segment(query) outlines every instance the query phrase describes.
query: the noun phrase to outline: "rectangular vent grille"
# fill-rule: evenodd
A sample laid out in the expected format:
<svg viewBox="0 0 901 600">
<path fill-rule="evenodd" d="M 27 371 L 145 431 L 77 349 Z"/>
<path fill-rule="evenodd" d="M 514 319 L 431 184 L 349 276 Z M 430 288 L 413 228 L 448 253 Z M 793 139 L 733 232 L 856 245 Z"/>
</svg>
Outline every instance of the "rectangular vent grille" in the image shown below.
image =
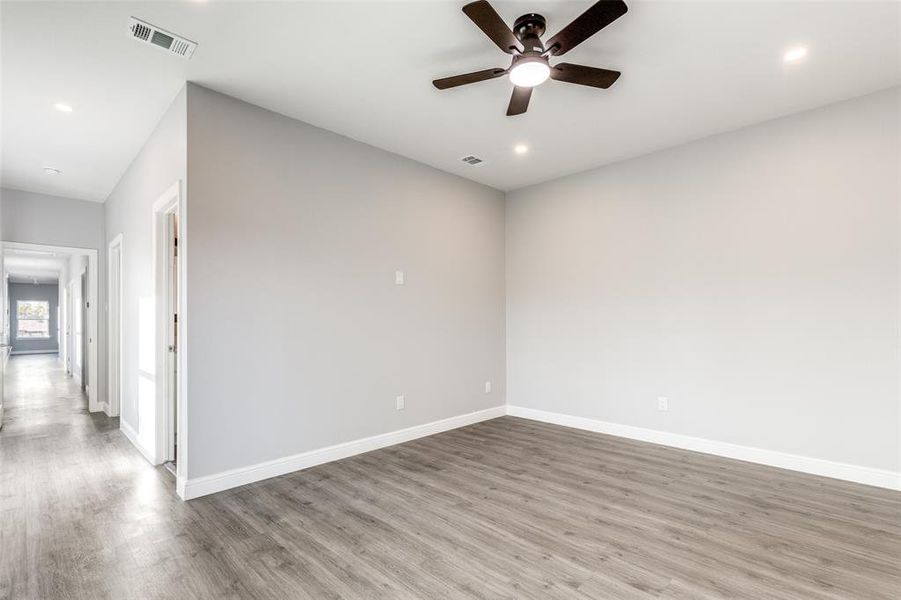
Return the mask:
<svg viewBox="0 0 901 600">
<path fill-rule="evenodd" d="M 134 23 L 131 29 L 134 37 L 143 41 L 147 41 L 150 37 L 151 29 L 141 23 Z"/>
<path fill-rule="evenodd" d="M 196 43 L 176 35 L 136 18 L 131 17 L 129 21 L 129 36 L 136 40 L 156 47 L 187 59 L 191 58 L 197 46 Z"/>
<path fill-rule="evenodd" d="M 483 163 L 483 159 L 470 155 L 462 158 L 461 157 L 461 161 L 471 166 L 477 166 Z"/>
<path fill-rule="evenodd" d="M 193 54 L 193 50 L 196 45 L 186 41 L 180 39 L 176 39 L 170 47 L 170 51 L 181 56 L 189 56 Z"/>
<path fill-rule="evenodd" d="M 151 43 L 168 50 L 171 46 L 174 40 L 174 38 L 159 31 L 154 31 L 151 39 Z"/>
</svg>

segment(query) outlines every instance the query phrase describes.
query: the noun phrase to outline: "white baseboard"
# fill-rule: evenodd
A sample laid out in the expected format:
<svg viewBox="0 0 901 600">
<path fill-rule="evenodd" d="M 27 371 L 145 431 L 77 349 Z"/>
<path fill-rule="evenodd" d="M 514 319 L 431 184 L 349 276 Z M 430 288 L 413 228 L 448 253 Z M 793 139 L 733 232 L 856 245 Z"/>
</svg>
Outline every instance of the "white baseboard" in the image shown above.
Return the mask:
<svg viewBox="0 0 901 600">
<path fill-rule="evenodd" d="M 135 446 L 145 459 L 152 464 L 156 464 L 152 453 L 150 452 L 140 443 L 138 433 L 127 423 L 124 420 L 120 419 L 120 430 L 131 443 Z"/>
<path fill-rule="evenodd" d="M 310 451 L 290 456 L 197 478 L 177 480 L 176 491 L 183 499 L 187 500 L 218 492 L 356 455 L 503 416 L 508 413 L 506 405 L 491 408 L 391 432 Z"/>
<path fill-rule="evenodd" d="M 507 410 L 508 415 L 658 444 L 811 474 L 901 491 L 901 473 L 892 471 L 831 461 L 684 435 L 528 408 L 508 405 Z"/>
<path fill-rule="evenodd" d="M 22 350 L 18 351 L 14 350 L 9 354 L 13 355 L 22 355 L 45 354 L 58 354 L 58 350 L 47 349 L 45 350 Z"/>
</svg>

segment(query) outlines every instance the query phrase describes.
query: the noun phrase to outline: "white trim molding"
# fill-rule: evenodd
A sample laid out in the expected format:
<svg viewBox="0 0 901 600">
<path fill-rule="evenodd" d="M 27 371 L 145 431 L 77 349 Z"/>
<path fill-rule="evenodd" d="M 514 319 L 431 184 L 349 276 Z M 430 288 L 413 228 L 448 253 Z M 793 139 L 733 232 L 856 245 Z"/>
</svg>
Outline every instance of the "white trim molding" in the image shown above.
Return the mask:
<svg viewBox="0 0 901 600">
<path fill-rule="evenodd" d="M 45 350 L 14 350 L 9 354 L 14 355 L 21 355 L 44 354 L 50 354 L 59 355 L 59 349 L 47 349 Z"/>
<path fill-rule="evenodd" d="M 492 408 L 452 417 L 387 433 L 335 445 L 265 462 L 192 479 L 178 476 L 176 489 L 180 497 L 187 500 L 218 492 L 345 458 L 458 428 L 507 415 L 507 406 L 498 406 Z"/>
<path fill-rule="evenodd" d="M 124 273 L 123 260 L 123 234 L 119 233 L 108 243 L 106 256 L 107 268 L 107 292 L 106 299 L 107 325 L 107 397 L 104 410 L 108 416 L 115 417 L 120 415 L 123 392 L 122 378 L 123 372 L 122 350 L 123 344 L 122 326 L 123 322 L 122 309 L 124 294 L 123 278 Z M 114 273 L 111 257 L 114 251 L 118 251 L 118 272 Z M 111 310 L 111 303 L 114 296 L 117 303 L 115 316 Z M 112 352 L 114 345 L 116 352 Z"/>
<path fill-rule="evenodd" d="M 120 418 L 120 430 L 131 443 L 142 455 L 146 460 L 152 464 L 156 464 L 154 461 L 154 455 L 141 444 L 138 434 L 126 421 Z"/>
<path fill-rule="evenodd" d="M 667 432 L 528 408 L 508 405 L 507 415 L 538 421 L 683 449 L 811 474 L 901 491 L 901 473 L 892 471 L 815 458 Z"/>
<path fill-rule="evenodd" d="M 181 180 L 176 180 L 154 203 L 152 209 L 152 230 L 154 290 L 155 338 L 154 350 L 155 370 L 155 421 L 154 425 L 155 465 L 174 459 L 175 430 L 180 441 L 176 467 L 178 473 L 185 474 L 187 463 L 186 451 L 187 447 L 187 331 L 186 324 L 187 302 L 185 265 L 187 261 L 184 249 L 186 224 Z M 169 227 L 167 219 L 170 214 L 175 214 L 179 220 L 178 279 L 177 291 L 179 311 L 177 328 L 178 350 L 174 358 L 169 351 L 171 334 L 169 320 L 171 306 L 169 284 L 171 269 L 168 240 Z M 177 389 L 170 390 L 171 360 L 175 361 Z M 170 398 L 173 391 L 177 398 L 178 414 L 173 414 Z"/>
</svg>

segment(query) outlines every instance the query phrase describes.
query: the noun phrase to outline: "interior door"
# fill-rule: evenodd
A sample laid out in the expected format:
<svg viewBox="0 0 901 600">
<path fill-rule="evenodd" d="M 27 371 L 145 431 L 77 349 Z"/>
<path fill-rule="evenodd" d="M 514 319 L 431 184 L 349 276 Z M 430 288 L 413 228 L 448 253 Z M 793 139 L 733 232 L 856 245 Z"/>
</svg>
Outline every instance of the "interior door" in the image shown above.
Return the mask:
<svg viewBox="0 0 901 600">
<path fill-rule="evenodd" d="M 168 257 L 167 284 L 168 323 L 167 327 L 168 353 L 167 368 L 168 422 L 167 459 L 171 461 L 177 461 L 177 451 L 178 375 L 177 371 L 178 357 L 178 314 L 179 310 L 178 301 L 178 216 L 173 213 L 167 216 L 167 253 Z"/>
</svg>

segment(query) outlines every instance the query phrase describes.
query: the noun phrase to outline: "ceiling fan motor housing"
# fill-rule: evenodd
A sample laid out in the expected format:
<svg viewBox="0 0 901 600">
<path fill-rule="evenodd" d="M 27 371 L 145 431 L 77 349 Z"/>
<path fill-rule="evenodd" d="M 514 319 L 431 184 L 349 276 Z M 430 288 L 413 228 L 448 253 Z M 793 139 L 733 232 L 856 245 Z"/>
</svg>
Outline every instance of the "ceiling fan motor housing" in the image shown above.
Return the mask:
<svg viewBox="0 0 901 600">
<path fill-rule="evenodd" d="M 544 52 L 544 47 L 539 38 L 546 32 L 546 20 L 542 15 L 534 13 L 530 13 L 521 16 L 516 19 L 513 29 L 514 34 L 524 47 L 524 53 L 529 53 L 536 52 L 540 54 Z"/>
</svg>

